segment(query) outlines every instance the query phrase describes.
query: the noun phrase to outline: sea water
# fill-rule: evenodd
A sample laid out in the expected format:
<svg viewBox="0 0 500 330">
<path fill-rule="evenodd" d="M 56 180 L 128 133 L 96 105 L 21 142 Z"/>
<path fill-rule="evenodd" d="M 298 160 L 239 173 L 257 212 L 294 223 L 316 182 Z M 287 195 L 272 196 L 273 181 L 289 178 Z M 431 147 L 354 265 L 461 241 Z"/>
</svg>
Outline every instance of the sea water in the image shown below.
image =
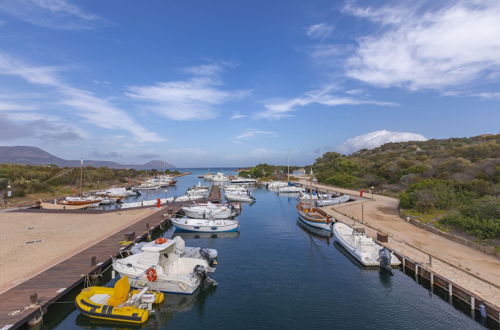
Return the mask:
<svg viewBox="0 0 500 330">
<path fill-rule="evenodd" d="M 166 294 L 166 302 L 158 307 L 146 324 L 135 328 L 152 329 L 369 329 L 470 329 L 483 328 L 482 324 L 450 304 L 440 296 L 432 293 L 409 276 L 398 270 L 393 275 L 375 270 L 364 269 L 353 259 L 327 234 L 299 223 L 295 209 L 296 199 L 293 195 L 280 195 L 262 188 L 251 188 L 257 202 L 253 205 L 243 204 L 243 211 L 238 218 L 240 225 L 240 233 L 200 234 L 182 234 L 187 246 L 197 246 L 217 249 L 219 254 L 216 272 L 210 275 L 218 282 L 217 288 L 206 288 L 199 290 L 192 296 Z M 45 328 L 68 329 L 104 328 L 108 329 L 129 328 L 129 325 L 95 320 L 81 315 L 71 304 L 57 309 L 46 316 Z M 167 187 L 168 191 L 147 191 L 143 196 L 149 199 L 183 195 L 186 189 L 202 180 L 196 177 L 207 171 L 193 170 L 193 175 L 178 178 L 177 187 Z M 166 239 L 177 235 L 172 228 L 162 234 Z M 111 287 L 116 279 L 105 284 Z"/>
</svg>

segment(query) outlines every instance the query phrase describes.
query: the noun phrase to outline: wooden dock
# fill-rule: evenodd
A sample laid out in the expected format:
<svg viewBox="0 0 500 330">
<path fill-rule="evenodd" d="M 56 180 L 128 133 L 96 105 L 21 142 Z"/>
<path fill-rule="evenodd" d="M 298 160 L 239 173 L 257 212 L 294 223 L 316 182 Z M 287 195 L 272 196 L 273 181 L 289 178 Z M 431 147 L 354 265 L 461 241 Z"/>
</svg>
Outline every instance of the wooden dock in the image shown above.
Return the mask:
<svg viewBox="0 0 500 330">
<path fill-rule="evenodd" d="M 12 325 L 11 329 L 19 328 L 29 321 L 39 316 L 40 312 L 45 313 L 49 305 L 57 300 L 81 283 L 88 275 L 99 274 L 111 261 L 111 256 L 117 256 L 120 250 L 125 249 L 118 243 L 124 240 L 126 233 L 137 233 L 134 242 L 141 240 L 169 219 L 169 215 L 177 213 L 181 209 L 181 204 L 170 204 L 147 217 L 101 241 L 22 283 L 0 294 L 0 328 L 8 325 Z"/>
<path fill-rule="evenodd" d="M 221 203 L 222 201 L 221 191 L 221 187 L 218 185 L 214 185 L 216 184 L 212 185 L 211 190 L 209 194 L 208 200 L 213 203 Z"/>
</svg>

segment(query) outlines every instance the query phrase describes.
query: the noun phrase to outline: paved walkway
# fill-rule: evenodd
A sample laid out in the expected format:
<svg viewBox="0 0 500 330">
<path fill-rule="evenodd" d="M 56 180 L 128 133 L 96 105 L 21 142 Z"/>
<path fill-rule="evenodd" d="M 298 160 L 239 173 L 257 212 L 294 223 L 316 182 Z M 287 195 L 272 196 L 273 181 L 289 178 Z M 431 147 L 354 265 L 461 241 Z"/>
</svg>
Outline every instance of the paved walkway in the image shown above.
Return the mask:
<svg viewBox="0 0 500 330">
<path fill-rule="evenodd" d="M 375 237 L 377 231 L 387 233 L 391 238 L 388 247 L 424 265 L 438 274 L 453 281 L 457 284 L 476 294 L 491 303 L 500 306 L 500 259 L 466 246 L 408 223 L 400 217 L 398 208 L 399 200 L 394 198 L 378 195 L 366 194 L 368 198 L 345 204 L 322 208 L 342 222 L 352 225 L 354 221 L 351 217 L 364 220 L 366 230 L 370 236 Z M 350 195 L 359 196 L 359 192 L 320 184 L 314 184 L 315 188 L 333 190 Z M 429 259 L 428 254 L 435 256 L 432 262 L 432 266 L 428 265 Z M 447 263 L 439 261 L 435 258 L 444 259 Z M 310 184 L 305 181 L 301 181 L 306 185 Z M 476 276 L 485 280 L 480 280 Z"/>
</svg>

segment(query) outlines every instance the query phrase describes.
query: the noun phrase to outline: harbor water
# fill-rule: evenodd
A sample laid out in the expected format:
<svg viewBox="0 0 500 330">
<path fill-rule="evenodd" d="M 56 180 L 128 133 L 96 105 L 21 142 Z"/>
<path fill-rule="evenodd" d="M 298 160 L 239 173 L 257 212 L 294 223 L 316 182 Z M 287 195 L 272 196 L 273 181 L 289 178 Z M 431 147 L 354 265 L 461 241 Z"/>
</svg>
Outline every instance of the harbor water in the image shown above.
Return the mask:
<svg viewBox="0 0 500 330">
<path fill-rule="evenodd" d="M 430 291 L 400 270 L 395 270 L 393 275 L 375 270 L 364 269 L 357 263 L 325 233 L 314 231 L 298 222 L 295 197 L 277 194 L 260 188 L 252 188 L 257 203 L 251 205 L 243 204 L 243 211 L 239 217 L 240 233 L 200 234 L 182 234 L 187 246 L 199 246 L 217 249 L 219 254 L 216 273 L 210 275 L 219 283 L 218 287 L 201 289 L 191 296 L 166 295 L 166 302 L 160 306 L 145 325 L 135 328 L 152 329 L 479 329 L 484 328 L 480 321 L 472 318 L 465 307 L 462 311 L 448 302 L 445 295 Z M 123 329 L 131 326 L 92 320 L 78 313 L 72 304 L 61 304 L 47 314 L 43 328 L 48 329 Z M 198 184 L 198 176 L 206 170 L 193 170 L 193 175 L 178 178 L 177 187 L 169 187 L 167 191 L 149 191 L 141 198 L 148 199 L 183 195 L 187 187 Z M 161 234 L 168 239 L 177 235 L 172 228 Z M 116 280 L 111 280 L 108 275 L 109 281 L 105 284 L 111 287 Z"/>
</svg>

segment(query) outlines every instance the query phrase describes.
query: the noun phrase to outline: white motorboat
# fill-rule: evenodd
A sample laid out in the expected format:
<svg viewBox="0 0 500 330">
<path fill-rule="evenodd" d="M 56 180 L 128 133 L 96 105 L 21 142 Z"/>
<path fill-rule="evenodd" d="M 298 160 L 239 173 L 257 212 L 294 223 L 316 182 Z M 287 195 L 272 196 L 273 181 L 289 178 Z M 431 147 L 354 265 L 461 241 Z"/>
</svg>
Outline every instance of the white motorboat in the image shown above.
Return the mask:
<svg viewBox="0 0 500 330">
<path fill-rule="evenodd" d="M 160 188 L 160 185 L 156 183 L 148 182 L 146 182 L 138 186 L 134 186 L 133 189 L 134 190 L 156 190 Z"/>
<path fill-rule="evenodd" d="M 175 198 L 175 202 L 180 202 L 197 201 L 204 200 L 206 196 L 204 195 L 184 195 Z"/>
<path fill-rule="evenodd" d="M 173 225 L 176 229 L 181 230 L 195 232 L 222 232 L 237 231 L 239 227 L 239 221 L 235 220 L 223 220 L 201 219 L 193 219 L 185 217 L 183 218 L 172 218 L 171 221 Z"/>
<path fill-rule="evenodd" d="M 225 198 L 230 202 L 244 202 L 251 203 L 255 202 L 255 198 L 252 196 L 250 192 L 232 191 L 234 192 L 229 191 L 225 191 Z"/>
<path fill-rule="evenodd" d="M 304 192 L 305 190 L 305 188 L 297 186 L 289 185 L 287 186 L 286 186 L 278 188 L 278 192 L 283 193 L 297 193 Z"/>
<path fill-rule="evenodd" d="M 363 228 L 353 228 L 343 223 L 336 222 L 333 227 L 334 239 L 337 241 L 362 264 L 369 267 L 378 267 L 380 264 L 379 251 L 384 248 L 378 244 L 371 238 L 367 236 Z M 390 266 L 396 266 L 400 265 L 399 259 L 391 253 Z"/>
<path fill-rule="evenodd" d="M 207 195 L 209 194 L 209 190 L 207 189 L 193 189 L 191 188 L 186 191 L 187 196 L 188 195 Z"/>
<path fill-rule="evenodd" d="M 297 197 L 299 201 L 322 200 L 331 198 L 331 194 L 314 193 L 310 194 L 309 194 L 305 192 L 300 192 L 298 196 Z"/>
<path fill-rule="evenodd" d="M 191 247 L 185 246 L 185 243 L 181 236 L 175 236 L 172 240 L 176 241 L 175 246 L 175 252 L 181 257 L 195 258 L 200 259 L 204 259 L 210 263 L 218 257 L 218 251 L 215 249 L 204 248 L 198 247 Z M 134 254 L 141 253 L 144 246 L 153 246 L 156 244 L 153 240 L 152 242 L 147 242 L 135 243 L 130 250 Z"/>
<path fill-rule="evenodd" d="M 113 204 L 117 202 L 117 199 L 109 197 L 105 197 L 104 200 L 103 198 L 99 205 L 109 205 Z"/>
<path fill-rule="evenodd" d="M 323 199 L 319 199 L 315 201 L 316 206 L 321 207 L 340 204 L 350 201 L 350 196 L 348 195 L 344 195 L 339 197 L 333 198 Z"/>
<path fill-rule="evenodd" d="M 267 189 L 272 190 L 277 190 L 282 187 L 287 187 L 288 185 L 288 183 L 287 182 L 279 181 L 274 181 L 270 182 L 266 185 Z"/>
<path fill-rule="evenodd" d="M 68 196 L 63 200 L 59 200 L 58 199 L 57 204 L 64 205 L 68 205 L 77 206 L 84 205 L 87 207 L 97 207 L 102 202 L 103 198 L 99 197 L 91 196 Z"/>
<path fill-rule="evenodd" d="M 241 191 L 245 192 L 249 190 L 245 187 L 245 186 L 237 184 L 231 184 L 229 185 L 225 185 L 224 188 L 225 191 Z"/>
<path fill-rule="evenodd" d="M 250 185 L 255 184 L 259 181 L 257 179 L 247 178 L 240 177 L 236 177 L 235 179 L 229 181 L 233 184 L 241 184 Z"/>
<path fill-rule="evenodd" d="M 134 254 L 122 259 L 113 259 L 113 269 L 122 276 L 128 276 L 131 287 L 143 288 L 147 286 L 152 290 L 156 290 L 169 293 L 182 294 L 193 294 L 203 281 L 208 279 L 207 273 L 215 271 L 205 259 L 181 257 L 176 250 L 177 240 L 173 240 L 157 239 L 153 244 L 142 247 L 140 253 Z"/>
<path fill-rule="evenodd" d="M 218 173 L 212 176 L 210 180 L 210 181 L 217 182 L 226 182 L 230 181 L 229 177 L 225 175 L 221 172 L 218 172 Z"/>
<path fill-rule="evenodd" d="M 226 219 L 231 218 L 237 215 L 237 210 L 232 204 L 224 205 L 216 205 L 208 201 L 205 205 L 194 205 L 190 206 L 182 207 L 182 211 L 183 211 L 185 215 L 191 218 L 216 219 Z"/>
</svg>

